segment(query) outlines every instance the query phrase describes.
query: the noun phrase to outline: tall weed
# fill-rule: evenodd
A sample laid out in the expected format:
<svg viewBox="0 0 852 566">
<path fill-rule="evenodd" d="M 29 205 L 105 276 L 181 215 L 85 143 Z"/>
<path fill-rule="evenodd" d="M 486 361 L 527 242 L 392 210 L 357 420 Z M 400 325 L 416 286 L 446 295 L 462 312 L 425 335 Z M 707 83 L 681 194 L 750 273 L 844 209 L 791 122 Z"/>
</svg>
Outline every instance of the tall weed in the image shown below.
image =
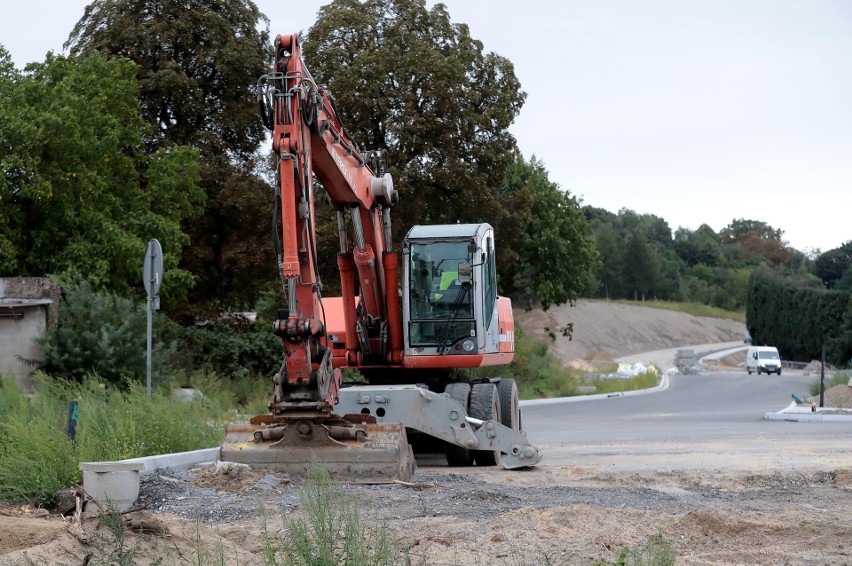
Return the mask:
<svg viewBox="0 0 852 566">
<path fill-rule="evenodd" d="M 285 514 L 282 508 L 284 533 L 274 557 L 267 554 L 267 566 L 285 565 L 290 566 L 392 566 L 402 562 L 402 555 L 385 526 L 368 527 L 361 515 L 357 503 L 344 495 L 338 486 L 332 483 L 328 473 L 321 464 L 313 462 L 308 471 L 305 485 L 300 493 L 303 515 L 295 518 Z"/>
<path fill-rule="evenodd" d="M 109 385 L 104 387 L 91 375 L 79 383 L 56 379 L 38 372 L 34 375 L 36 384 L 32 397 L 23 394 L 12 379 L 5 379 L 0 384 L 0 501 L 14 502 L 27 500 L 36 505 L 49 504 L 58 489 L 78 484 L 82 478 L 78 466 L 80 461 L 106 461 L 211 447 L 219 444 L 223 436 L 223 407 L 205 397 L 188 402 L 177 398 L 166 388 L 155 389 L 148 401 L 145 388 L 133 382 L 126 383 L 124 389 Z M 78 422 L 75 444 L 66 437 L 67 404 L 70 400 L 78 400 Z"/>
</svg>

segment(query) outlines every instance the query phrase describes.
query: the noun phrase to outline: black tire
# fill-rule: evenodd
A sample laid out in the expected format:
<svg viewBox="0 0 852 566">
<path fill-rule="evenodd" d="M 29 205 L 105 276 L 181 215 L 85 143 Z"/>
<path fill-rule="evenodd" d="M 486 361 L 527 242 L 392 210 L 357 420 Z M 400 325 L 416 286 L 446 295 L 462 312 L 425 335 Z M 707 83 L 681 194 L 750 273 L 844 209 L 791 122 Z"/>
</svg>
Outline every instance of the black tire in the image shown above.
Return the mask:
<svg viewBox="0 0 852 566">
<path fill-rule="evenodd" d="M 751 375 L 752 372 L 750 366 L 747 366 L 747 371 L 748 375 Z"/>
<path fill-rule="evenodd" d="M 449 467 L 460 467 L 471 466 L 473 463 L 473 457 L 468 449 L 445 441 L 445 453 Z M 471 391 L 471 386 L 467 383 L 457 382 L 446 385 L 445 393 L 448 393 L 450 398 L 459 402 L 466 412 L 470 401 Z"/>
<path fill-rule="evenodd" d="M 780 368 L 777 371 L 777 375 L 780 376 L 782 372 Z"/>
<path fill-rule="evenodd" d="M 514 379 L 508 379 L 504 378 L 499 382 L 498 389 L 500 401 L 501 424 L 515 431 L 521 431 L 521 425 L 519 400 L 517 384 Z"/>
<path fill-rule="evenodd" d="M 500 401 L 498 389 L 494 383 L 477 383 L 472 386 L 469 413 L 471 417 L 485 421 L 493 419 L 501 423 L 500 410 Z M 471 451 L 475 463 L 480 466 L 492 466 L 497 464 L 497 452 L 490 450 L 478 450 Z"/>
</svg>

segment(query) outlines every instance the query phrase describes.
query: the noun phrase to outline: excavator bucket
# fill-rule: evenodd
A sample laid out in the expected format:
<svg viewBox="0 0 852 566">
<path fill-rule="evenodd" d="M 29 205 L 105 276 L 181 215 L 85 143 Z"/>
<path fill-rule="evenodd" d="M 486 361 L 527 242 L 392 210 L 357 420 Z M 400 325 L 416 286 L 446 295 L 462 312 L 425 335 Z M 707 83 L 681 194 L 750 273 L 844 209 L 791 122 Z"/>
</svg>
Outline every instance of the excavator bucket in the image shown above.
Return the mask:
<svg viewBox="0 0 852 566">
<path fill-rule="evenodd" d="M 246 464 L 254 468 L 280 471 L 296 477 L 304 476 L 308 468 L 316 462 L 326 467 L 332 480 L 347 483 L 372 484 L 411 480 L 416 465 L 412 450 L 407 440 L 406 430 L 401 424 L 351 423 L 339 417 L 324 420 L 306 419 L 289 419 L 285 421 L 268 422 L 268 417 L 253 417 L 251 424 L 229 424 L 220 451 L 220 460 Z"/>
</svg>

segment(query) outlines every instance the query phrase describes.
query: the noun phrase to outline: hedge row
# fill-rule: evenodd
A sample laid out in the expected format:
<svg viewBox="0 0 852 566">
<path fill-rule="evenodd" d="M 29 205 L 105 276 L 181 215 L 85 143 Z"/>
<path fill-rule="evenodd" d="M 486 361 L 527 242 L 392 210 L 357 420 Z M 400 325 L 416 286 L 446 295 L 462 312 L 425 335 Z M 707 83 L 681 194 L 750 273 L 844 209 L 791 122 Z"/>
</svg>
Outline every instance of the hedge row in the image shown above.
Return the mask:
<svg viewBox="0 0 852 566">
<path fill-rule="evenodd" d="M 848 364 L 852 355 L 852 292 L 829 290 L 814 286 L 812 282 L 794 279 L 766 271 L 755 271 L 750 278 L 746 312 L 747 326 L 755 344 L 766 344 L 776 346 L 784 359 L 806 361 L 821 358 L 822 346 L 826 346 L 826 360 L 836 365 Z"/>
</svg>

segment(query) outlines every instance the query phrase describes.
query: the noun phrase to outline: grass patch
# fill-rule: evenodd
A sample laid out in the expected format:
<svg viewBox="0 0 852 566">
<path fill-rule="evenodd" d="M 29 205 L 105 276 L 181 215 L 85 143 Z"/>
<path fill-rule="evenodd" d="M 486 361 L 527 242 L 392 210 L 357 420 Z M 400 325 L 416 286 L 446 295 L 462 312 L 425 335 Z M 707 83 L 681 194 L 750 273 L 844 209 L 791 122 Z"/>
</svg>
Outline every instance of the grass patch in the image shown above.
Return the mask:
<svg viewBox="0 0 852 566">
<path fill-rule="evenodd" d="M 35 506 L 50 505 L 57 490 L 79 484 L 83 478 L 77 464 L 83 461 L 106 461 L 214 447 L 222 442 L 226 416 L 235 403 L 236 392 L 226 387 L 228 381 L 201 376 L 197 382 L 208 388 L 204 395 L 189 402 L 175 397 L 169 387 L 155 388 L 149 401 L 145 387 L 135 382 L 126 382 L 122 388 L 109 384 L 102 386 L 94 376 L 86 377 L 82 383 L 56 379 L 42 373 L 35 373 L 35 393 L 31 396 L 24 394 L 12 378 L 0 378 L 0 501 L 14 503 L 26 501 Z M 66 434 L 67 405 L 70 400 L 78 400 L 78 420 L 76 441 L 71 443 Z"/>
<path fill-rule="evenodd" d="M 594 394 L 600 394 L 633 391 L 651 388 L 656 386 L 659 381 L 659 375 L 654 368 L 650 368 L 647 372 L 627 379 L 617 378 L 600 378 L 586 381 L 586 385 L 593 385 L 595 388 Z"/>
<path fill-rule="evenodd" d="M 826 377 L 824 384 L 825 390 L 831 389 L 833 387 L 839 385 L 847 385 L 852 377 L 852 370 L 843 370 L 839 371 L 835 371 L 832 375 Z M 809 392 L 811 396 L 818 397 L 820 393 L 820 379 L 818 378 L 809 385 Z"/>
<path fill-rule="evenodd" d="M 604 301 L 595 299 L 595 301 L 663 309 L 688 314 L 694 316 L 708 317 L 733 320 L 739 322 L 746 323 L 746 314 L 744 310 L 732 311 L 697 303 L 685 303 L 654 300 L 639 301 L 619 300 Z"/>
</svg>

